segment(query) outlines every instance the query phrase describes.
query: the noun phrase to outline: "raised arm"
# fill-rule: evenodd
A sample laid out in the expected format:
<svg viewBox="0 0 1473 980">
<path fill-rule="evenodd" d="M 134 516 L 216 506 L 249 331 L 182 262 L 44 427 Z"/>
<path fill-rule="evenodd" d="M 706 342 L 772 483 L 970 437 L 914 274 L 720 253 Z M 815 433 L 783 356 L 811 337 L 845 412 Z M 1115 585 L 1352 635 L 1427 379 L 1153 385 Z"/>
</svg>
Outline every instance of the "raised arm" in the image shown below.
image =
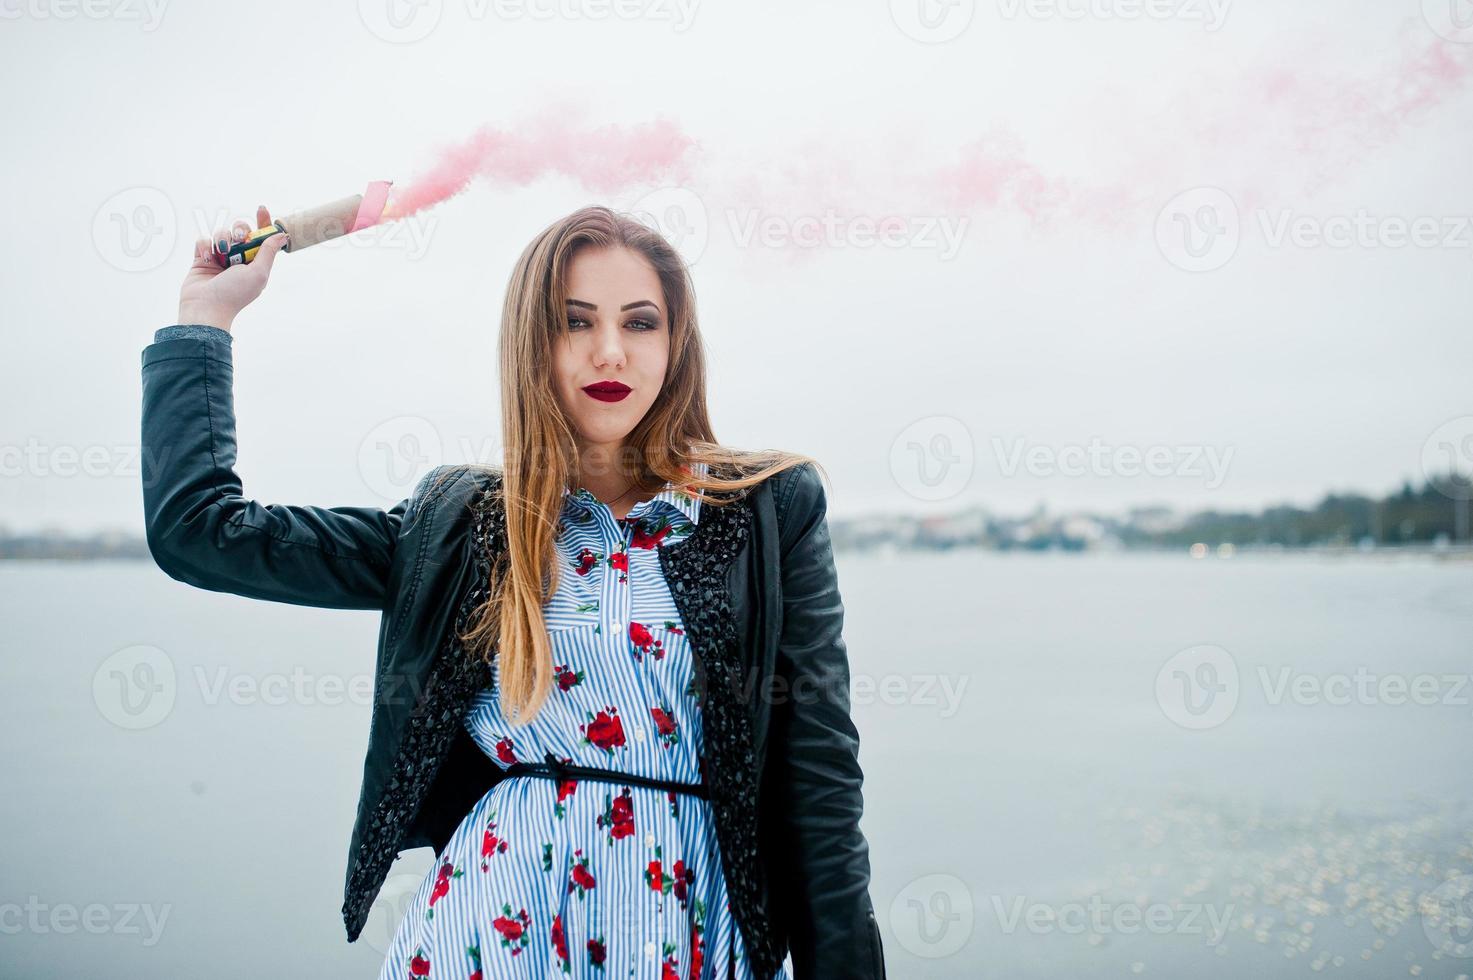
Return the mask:
<svg viewBox="0 0 1473 980">
<path fill-rule="evenodd" d="M 774 734 L 781 733 L 783 750 L 773 761 L 779 768 L 785 798 L 779 803 L 795 865 L 790 948 L 797 980 L 877 980 L 885 976 L 881 940 L 868 891 L 870 872 L 868 845 L 858 826 L 863 808 L 863 775 L 858 760 L 859 736 L 850 716 L 850 670 L 842 632 L 844 615 L 826 518 L 826 497 L 815 468 L 808 462 L 796 468 L 777 503 L 782 557 L 783 622 L 776 669 L 786 680 L 785 695 L 774 704 Z"/>
<path fill-rule="evenodd" d="M 395 545 L 410 502 L 408 498 L 388 510 L 374 507 L 323 507 L 262 504 L 245 497 L 236 470 L 236 429 L 233 398 L 232 338 L 227 331 L 208 325 L 181 325 L 162 329 L 142 352 L 142 471 L 146 537 L 153 559 L 172 578 L 204 589 L 291 604 L 348 609 L 383 608 Z"/>
</svg>

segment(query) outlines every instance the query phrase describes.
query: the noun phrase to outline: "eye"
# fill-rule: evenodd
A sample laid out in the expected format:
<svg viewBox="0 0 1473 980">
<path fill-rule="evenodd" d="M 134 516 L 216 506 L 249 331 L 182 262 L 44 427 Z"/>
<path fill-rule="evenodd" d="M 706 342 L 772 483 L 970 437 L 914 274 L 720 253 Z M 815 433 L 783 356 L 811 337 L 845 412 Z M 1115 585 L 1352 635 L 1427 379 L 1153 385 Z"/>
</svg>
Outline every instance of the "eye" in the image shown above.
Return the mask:
<svg viewBox="0 0 1473 980">
<path fill-rule="evenodd" d="M 644 318 L 635 318 L 628 321 L 627 325 L 642 333 L 659 329 L 658 323 Z M 588 321 L 583 318 L 569 315 L 567 322 L 569 330 L 573 331 L 588 326 Z"/>
</svg>

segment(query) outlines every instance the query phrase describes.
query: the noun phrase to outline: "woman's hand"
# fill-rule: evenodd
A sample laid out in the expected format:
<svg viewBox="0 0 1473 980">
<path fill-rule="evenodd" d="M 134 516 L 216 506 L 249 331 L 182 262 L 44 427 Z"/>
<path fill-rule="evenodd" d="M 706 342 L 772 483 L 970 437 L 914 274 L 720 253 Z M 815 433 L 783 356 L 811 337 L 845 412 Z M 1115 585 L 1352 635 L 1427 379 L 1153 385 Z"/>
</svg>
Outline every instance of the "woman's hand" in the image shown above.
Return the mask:
<svg viewBox="0 0 1473 980">
<path fill-rule="evenodd" d="M 265 287 L 276 255 L 289 242 L 286 233 L 276 233 L 264 240 L 251 262 L 222 269 L 211 255 L 212 242 L 209 238 L 196 241 L 193 261 L 181 286 L 178 319 L 179 324 L 205 324 L 229 331 L 236 315 L 259 296 Z M 258 207 L 256 225 L 253 229 L 243 218 L 233 223 L 231 241 L 243 241 L 257 228 L 269 226 L 273 221 L 265 205 Z M 217 231 L 215 240 L 224 236 Z"/>
</svg>

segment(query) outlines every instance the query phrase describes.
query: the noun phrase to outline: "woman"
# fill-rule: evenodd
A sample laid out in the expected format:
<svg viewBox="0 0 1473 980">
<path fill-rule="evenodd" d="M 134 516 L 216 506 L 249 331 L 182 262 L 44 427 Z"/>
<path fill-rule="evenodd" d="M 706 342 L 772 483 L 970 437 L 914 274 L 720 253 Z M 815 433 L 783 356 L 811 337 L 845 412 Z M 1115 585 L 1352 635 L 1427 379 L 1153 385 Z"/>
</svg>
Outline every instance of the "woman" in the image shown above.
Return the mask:
<svg viewBox="0 0 1473 980">
<path fill-rule="evenodd" d="M 269 238 L 252 264 L 218 270 L 203 239 L 181 291 L 179 325 L 163 328 L 143 353 L 143 450 L 147 535 L 153 557 L 171 577 L 208 589 L 297 604 L 382 610 L 373 717 L 342 912 L 354 940 L 396 854 L 431 845 L 437 858 L 398 926 L 381 977 L 783 977 L 789 953 L 798 979 L 884 977 L 882 949 L 870 899 L 857 735 L 849 715 L 848 664 L 822 488 L 810 458 L 782 452 L 738 452 L 715 443 L 706 409 L 704 358 L 687 269 L 666 240 L 639 223 L 602 207 L 585 208 L 548 227 L 523 251 L 507 291 L 500 333 L 504 466 L 438 466 L 395 508 L 264 505 L 245 498 L 236 472 L 230 330 L 236 313 L 261 293 L 286 235 Z"/>
</svg>

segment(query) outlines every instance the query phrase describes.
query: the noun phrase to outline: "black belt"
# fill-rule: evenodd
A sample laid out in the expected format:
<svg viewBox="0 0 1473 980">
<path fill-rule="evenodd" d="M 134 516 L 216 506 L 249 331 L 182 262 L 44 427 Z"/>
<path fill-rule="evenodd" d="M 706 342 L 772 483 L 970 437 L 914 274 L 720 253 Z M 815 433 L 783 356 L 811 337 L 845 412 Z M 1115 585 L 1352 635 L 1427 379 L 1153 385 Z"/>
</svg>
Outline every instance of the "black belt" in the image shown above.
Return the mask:
<svg viewBox="0 0 1473 980">
<path fill-rule="evenodd" d="M 543 763 L 516 762 L 504 770 L 504 777 L 523 775 L 563 780 L 594 780 L 629 785 L 640 785 L 693 795 L 703 799 L 707 798 L 706 786 L 702 783 L 687 783 L 599 768 L 575 765 L 563 761 L 549 751 Z"/>
</svg>

